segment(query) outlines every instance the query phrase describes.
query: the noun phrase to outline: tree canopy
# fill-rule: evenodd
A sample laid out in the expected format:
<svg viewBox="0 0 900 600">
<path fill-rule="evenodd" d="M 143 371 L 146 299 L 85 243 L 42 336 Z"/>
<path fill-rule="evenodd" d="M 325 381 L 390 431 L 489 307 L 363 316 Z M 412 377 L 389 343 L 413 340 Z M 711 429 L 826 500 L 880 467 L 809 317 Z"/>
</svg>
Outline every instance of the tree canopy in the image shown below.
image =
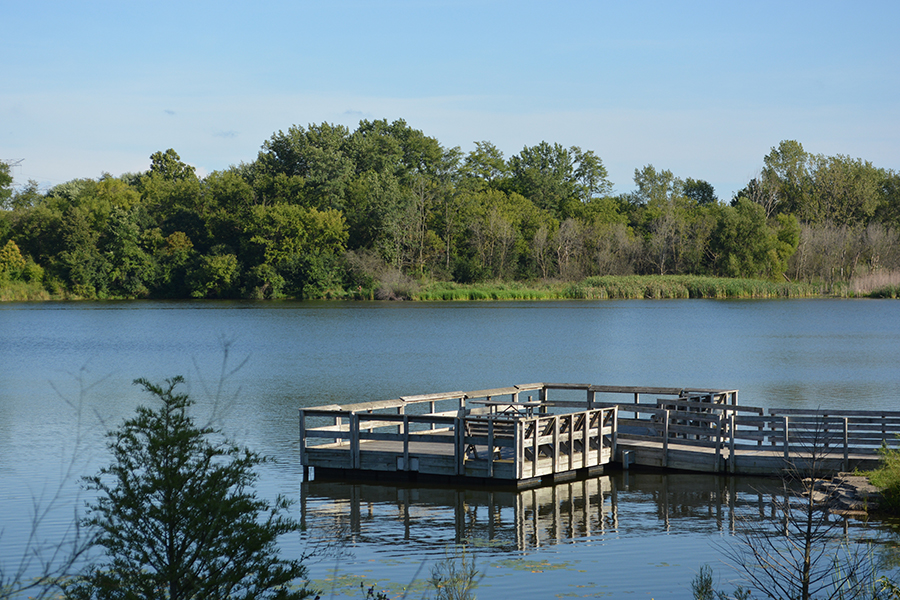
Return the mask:
<svg viewBox="0 0 900 600">
<path fill-rule="evenodd" d="M 800 279 L 833 283 L 859 274 L 900 268 L 900 174 L 858 158 L 809 154 L 797 140 L 783 140 L 762 158 L 760 170 L 728 204 L 721 202 L 710 182 L 649 164 L 634 170 L 634 192 L 616 194 L 601 158 L 591 150 L 542 141 L 507 158 L 492 142 L 481 140 L 467 153 L 447 147 L 404 121 L 362 120 L 356 129 L 327 123 L 292 126 L 265 139 L 255 160 L 202 176 L 173 149 L 152 153 L 147 172 L 69 181 L 42 192 L 34 181 L 13 190 L 6 165 L 0 166 L 0 249 L 13 242 L 26 266 L 6 269 L 2 286 L 30 286 L 66 298 L 274 298 L 375 297 L 379 287 L 408 279 L 474 282 L 489 280 L 573 279 L 606 274 L 687 274 Z"/>
</svg>

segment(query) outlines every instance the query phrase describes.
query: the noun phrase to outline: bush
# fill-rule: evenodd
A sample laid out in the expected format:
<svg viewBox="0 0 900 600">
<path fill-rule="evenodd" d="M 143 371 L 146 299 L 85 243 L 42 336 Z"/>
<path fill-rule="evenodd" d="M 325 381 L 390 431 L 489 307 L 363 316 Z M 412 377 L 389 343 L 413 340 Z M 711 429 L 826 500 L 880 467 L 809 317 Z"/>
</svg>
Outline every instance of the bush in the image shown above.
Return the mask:
<svg viewBox="0 0 900 600">
<path fill-rule="evenodd" d="M 880 506 L 882 510 L 896 514 L 900 514 L 900 449 L 893 449 L 883 446 L 880 450 L 882 466 L 869 474 L 870 482 L 881 490 L 882 497 Z"/>
</svg>

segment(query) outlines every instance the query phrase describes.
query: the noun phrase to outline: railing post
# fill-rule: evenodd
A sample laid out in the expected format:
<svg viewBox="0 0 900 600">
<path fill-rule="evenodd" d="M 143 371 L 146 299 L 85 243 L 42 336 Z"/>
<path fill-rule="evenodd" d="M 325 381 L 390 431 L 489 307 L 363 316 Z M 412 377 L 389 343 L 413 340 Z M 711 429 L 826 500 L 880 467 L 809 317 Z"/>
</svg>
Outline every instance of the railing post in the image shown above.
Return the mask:
<svg viewBox="0 0 900 600">
<path fill-rule="evenodd" d="M 515 459 L 516 465 L 515 470 L 517 474 L 517 479 L 522 479 L 524 475 L 524 434 L 525 426 L 523 420 L 520 419 L 516 421 L 515 448 Z"/>
<path fill-rule="evenodd" d="M 582 435 L 583 439 L 582 454 L 582 468 L 589 467 L 590 436 L 590 424 L 592 416 L 591 411 L 588 411 L 585 415 L 584 421 L 582 425 Z M 598 453 L 598 459 L 596 464 L 600 464 L 602 457 L 602 419 L 601 417 L 600 430 L 600 435 L 601 439 L 599 444 Z M 572 452 L 574 455 L 574 439 L 572 445 Z"/>
<path fill-rule="evenodd" d="M 539 432 L 541 425 L 541 419 L 539 416 L 535 421 L 533 436 L 533 452 L 532 473 L 532 477 L 537 477 L 537 471 L 539 455 Z"/>
<path fill-rule="evenodd" d="M 729 469 L 731 473 L 735 473 L 736 465 L 735 466 L 736 459 L 735 453 L 736 451 L 736 436 L 735 413 L 731 413 L 729 421 L 729 433 L 730 437 L 729 442 Z"/>
<path fill-rule="evenodd" d="M 664 410 L 663 413 L 664 417 L 663 438 L 663 446 L 662 467 L 668 467 L 668 455 L 669 433 L 669 410 Z"/>
<path fill-rule="evenodd" d="M 299 413 L 299 438 L 300 458 L 300 462 L 304 469 L 304 477 L 307 473 L 308 459 L 306 455 L 306 438 L 305 415 L 304 411 L 300 408 Z"/>
<path fill-rule="evenodd" d="M 454 429 L 454 455 L 456 466 L 456 475 L 464 475 L 464 456 L 465 448 L 464 417 L 460 417 L 460 413 L 464 413 L 464 409 L 460 409 L 455 420 Z"/>
<path fill-rule="evenodd" d="M 403 423 L 402 423 L 404 435 L 403 442 L 403 456 L 404 470 L 408 471 L 410 470 L 409 449 L 409 429 L 408 416 L 403 413 Z"/>
<path fill-rule="evenodd" d="M 785 461 L 789 460 L 789 419 L 788 415 L 784 415 L 783 418 L 783 455 Z"/>
<path fill-rule="evenodd" d="M 722 413 L 716 425 L 717 429 L 717 433 L 715 455 L 715 472 L 720 472 L 722 449 L 722 442 L 723 424 L 725 421 L 726 415 Z"/>
<path fill-rule="evenodd" d="M 351 467 L 353 469 L 359 469 L 361 464 L 360 455 L 359 416 L 355 413 L 351 413 L 349 417 L 350 439 Z"/>
<path fill-rule="evenodd" d="M 615 460 L 617 449 L 618 425 L 618 406 L 614 406 L 612 410 L 613 410 L 613 420 L 612 418 L 613 427 L 611 449 L 611 460 Z M 601 418 L 601 450 L 602 448 L 602 420 Z"/>
<path fill-rule="evenodd" d="M 552 447 L 553 445 L 552 454 L 553 454 L 552 461 L 551 473 L 556 473 L 558 470 L 560 441 L 559 436 L 559 416 L 555 415 L 553 418 L 553 435 L 552 433 L 553 440 Z"/>
<path fill-rule="evenodd" d="M 849 471 L 849 419 L 845 416 L 843 419 L 843 467 L 842 471 Z M 884 422 L 883 418 L 882 420 L 883 424 Z"/>
<path fill-rule="evenodd" d="M 490 419 L 488 422 L 488 477 L 493 478 L 494 447 L 494 420 Z"/>
</svg>

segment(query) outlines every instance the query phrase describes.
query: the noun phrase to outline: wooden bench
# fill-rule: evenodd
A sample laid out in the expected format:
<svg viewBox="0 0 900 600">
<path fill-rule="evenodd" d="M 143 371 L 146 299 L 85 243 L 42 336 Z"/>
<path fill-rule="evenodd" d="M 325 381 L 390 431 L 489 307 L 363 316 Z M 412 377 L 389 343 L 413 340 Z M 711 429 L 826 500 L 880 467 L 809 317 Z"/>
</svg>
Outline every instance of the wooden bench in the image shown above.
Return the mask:
<svg viewBox="0 0 900 600">
<path fill-rule="evenodd" d="M 484 438 L 480 445 L 487 446 L 490 442 L 490 429 L 493 424 L 493 441 L 502 440 L 514 440 L 516 433 L 516 418 L 503 418 L 498 415 L 485 415 L 474 417 L 467 417 L 464 422 L 464 429 L 466 438 Z M 464 456 L 479 459 L 477 449 L 478 441 L 472 441 L 467 444 Z M 494 443 L 490 450 L 496 460 L 501 458 L 503 447 Z"/>
</svg>

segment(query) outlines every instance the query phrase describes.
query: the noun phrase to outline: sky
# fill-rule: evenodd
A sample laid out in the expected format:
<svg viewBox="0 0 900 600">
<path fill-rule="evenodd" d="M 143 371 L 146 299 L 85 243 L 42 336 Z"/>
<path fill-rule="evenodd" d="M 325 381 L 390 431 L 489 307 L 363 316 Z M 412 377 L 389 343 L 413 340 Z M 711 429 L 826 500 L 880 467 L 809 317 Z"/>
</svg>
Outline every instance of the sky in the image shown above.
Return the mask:
<svg viewBox="0 0 900 600">
<path fill-rule="evenodd" d="M 0 160 L 22 160 L 12 171 L 17 187 L 35 179 L 43 189 L 74 179 L 148 170 L 152 153 L 172 148 L 201 175 L 255 159 L 263 143 L 279 130 L 325 122 L 355 129 L 362 119 L 400 119 L 446 146 L 472 152 L 476 141 L 492 141 L 507 158 L 542 141 L 593 150 L 602 160 L 617 193 L 632 190 L 634 171 L 648 164 L 713 184 L 720 199 L 727 200 L 761 170 L 764 156 L 782 140 L 798 140 L 809 153 L 858 157 L 890 170 L 900 167 L 900 2 L 697 2 L 472 0 L 176 1 L 2 1 L 0 13 Z"/>
</svg>

